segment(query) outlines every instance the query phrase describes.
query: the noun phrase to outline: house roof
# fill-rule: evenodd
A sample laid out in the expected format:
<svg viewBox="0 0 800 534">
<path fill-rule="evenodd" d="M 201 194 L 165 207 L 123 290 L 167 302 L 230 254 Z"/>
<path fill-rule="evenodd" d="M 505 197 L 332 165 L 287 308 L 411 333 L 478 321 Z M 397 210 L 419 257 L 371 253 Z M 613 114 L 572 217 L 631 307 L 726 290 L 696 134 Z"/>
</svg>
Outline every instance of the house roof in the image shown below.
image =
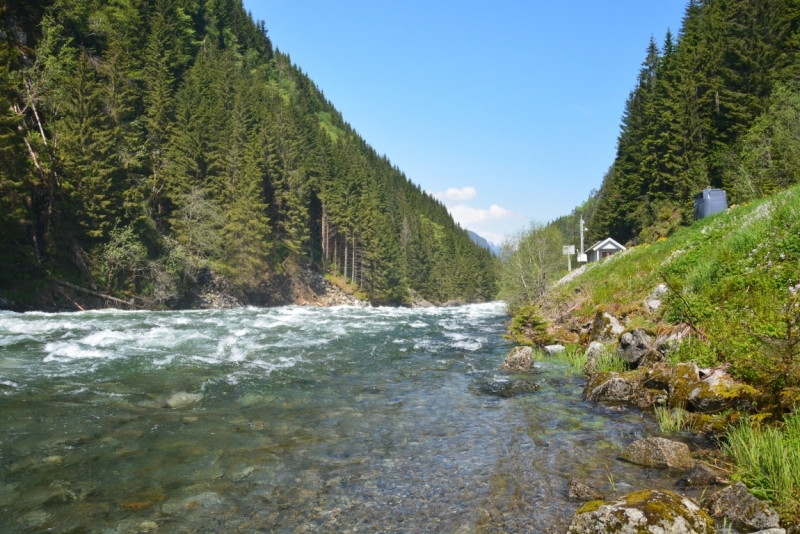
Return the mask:
<svg viewBox="0 0 800 534">
<path fill-rule="evenodd" d="M 604 249 L 608 249 L 627 250 L 626 247 L 617 242 L 613 238 L 609 237 L 605 239 L 600 241 L 599 241 L 587 249 L 587 252 L 592 251 Z"/>
</svg>

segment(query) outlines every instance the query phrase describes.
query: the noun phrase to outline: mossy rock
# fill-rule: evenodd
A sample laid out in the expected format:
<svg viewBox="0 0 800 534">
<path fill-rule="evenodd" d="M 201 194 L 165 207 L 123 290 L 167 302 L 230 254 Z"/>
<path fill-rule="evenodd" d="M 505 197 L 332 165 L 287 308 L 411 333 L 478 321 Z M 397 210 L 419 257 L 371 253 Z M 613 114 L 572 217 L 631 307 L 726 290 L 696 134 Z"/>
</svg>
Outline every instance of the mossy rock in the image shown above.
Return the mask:
<svg viewBox="0 0 800 534">
<path fill-rule="evenodd" d="M 749 404 L 756 392 L 753 387 L 738 382 L 722 370 L 716 370 L 696 384 L 688 396 L 688 402 L 691 409 L 697 412 L 715 412 L 739 405 L 744 408 L 744 404 Z"/>
<path fill-rule="evenodd" d="M 584 396 L 586 400 L 595 401 L 629 402 L 634 401 L 640 396 L 643 373 L 638 371 L 629 371 L 620 373 L 603 371 L 596 372 L 591 375 L 584 390 Z"/>
<path fill-rule="evenodd" d="M 593 501 L 587 503 L 577 511 L 569 526 L 567 534 L 608 534 L 619 533 L 632 534 L 636 533 L 659 534 L 667 533 L 674 534 L 710 534 L 713 530 L 713 520 L 691 499 L 666 490 L 642 490 L 627 495 L 613 502 Z"/>
<path fill-rule="evenodd" d="M 669 403 L 672 408 L 679 407 L 683 408 L 688 406 L 690 396 L 697 386 L 700 380 L 699 371 L 696 364 L 692 363 L 679 363 L 672 367 L 672 371 L 670 381 L 670 396 Z"/>
</svg>

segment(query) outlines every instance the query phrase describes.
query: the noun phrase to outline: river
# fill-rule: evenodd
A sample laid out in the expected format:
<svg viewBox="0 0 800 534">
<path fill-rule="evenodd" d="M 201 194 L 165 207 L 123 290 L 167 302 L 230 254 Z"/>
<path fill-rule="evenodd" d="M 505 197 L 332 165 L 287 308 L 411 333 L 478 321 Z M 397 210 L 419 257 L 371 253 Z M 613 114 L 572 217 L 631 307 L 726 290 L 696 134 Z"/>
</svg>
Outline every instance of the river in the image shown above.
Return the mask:
<svg viewBox="0 0 800 534">
<path fill-rule="evenodd" d="M 636 410 L 592 405 L 581 400 L 581 378 L 567 375 L 562 365 L 544 362 L 533 376 L 511 376 L 497 370 L 511 345 L 502 339 L 505 317 L 502 303 L 490 303 L 451 308 L 408 309 L 335 307 L 329 308 L 296 307 L 164 312 L 95 311 L 57 314 L 0 312 L 0 532 L 462 532 L 563 532 L 578 504 L 566 499 L 567 480 L 574 476 L 611 495 L 648 487 L 673 487 L 675 475 L 619 462 L 619 451 L 636 438 L 658 433 L 652 421 Z M 508 380 L 534 380 L 540 389 L 508 398 L 497 393 Z"/>
</svg>

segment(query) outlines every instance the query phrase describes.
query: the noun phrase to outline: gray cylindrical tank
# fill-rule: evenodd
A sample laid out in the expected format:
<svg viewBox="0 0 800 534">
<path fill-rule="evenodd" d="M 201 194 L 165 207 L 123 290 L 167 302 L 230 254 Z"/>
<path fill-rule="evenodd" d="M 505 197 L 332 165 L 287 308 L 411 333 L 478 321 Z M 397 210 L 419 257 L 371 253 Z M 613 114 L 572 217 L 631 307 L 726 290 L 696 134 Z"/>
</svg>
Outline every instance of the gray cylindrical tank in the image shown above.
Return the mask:
<svg viewBox="0 0 800 534">
<path fill-rule="evenodd" d="M 695 196 L 694 209 L 694 216 L 695 220 L 699 220 L 714 214 L 727 210 L 727 195 L 725 190 L 719 189 L 713 189 L 709 188 L 704 190 Z"/>
</svg>

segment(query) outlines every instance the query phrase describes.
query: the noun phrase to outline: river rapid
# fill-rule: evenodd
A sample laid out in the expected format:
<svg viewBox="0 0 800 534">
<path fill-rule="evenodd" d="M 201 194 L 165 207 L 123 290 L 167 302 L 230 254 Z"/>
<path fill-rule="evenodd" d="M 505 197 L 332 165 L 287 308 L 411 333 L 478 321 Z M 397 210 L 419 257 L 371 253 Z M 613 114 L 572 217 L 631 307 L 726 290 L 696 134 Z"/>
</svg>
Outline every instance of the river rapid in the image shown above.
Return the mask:
<svg viewBox="0 0 800 534">
<path fill-rule="evenodd" d="M 0 532 L 52 532 L 564 532 L 578 504 L 566 500 L 568 478 L 577 477 L 611 496 L 647 487 L 673 487 L 675 475 L 619 462 L 619 451 L 636 438 L 658 433 L 653 423 L 636 410 L 592 405 L 581 400 L 581 378 L 567 376 L 563 366 L 544 362 L 535 375 L 510 375 L 497 370 L 511 346 L 501 338 L 506 318 L 501 302 L 450 308 L 418 309 L 290 306 L 281 308 L 159 312 L 97 311 L 61 314 L 0 312 Z M 499 393 L 510 379 L 538 382 L 539 390 L 507 398 Z"/>
</svg>

